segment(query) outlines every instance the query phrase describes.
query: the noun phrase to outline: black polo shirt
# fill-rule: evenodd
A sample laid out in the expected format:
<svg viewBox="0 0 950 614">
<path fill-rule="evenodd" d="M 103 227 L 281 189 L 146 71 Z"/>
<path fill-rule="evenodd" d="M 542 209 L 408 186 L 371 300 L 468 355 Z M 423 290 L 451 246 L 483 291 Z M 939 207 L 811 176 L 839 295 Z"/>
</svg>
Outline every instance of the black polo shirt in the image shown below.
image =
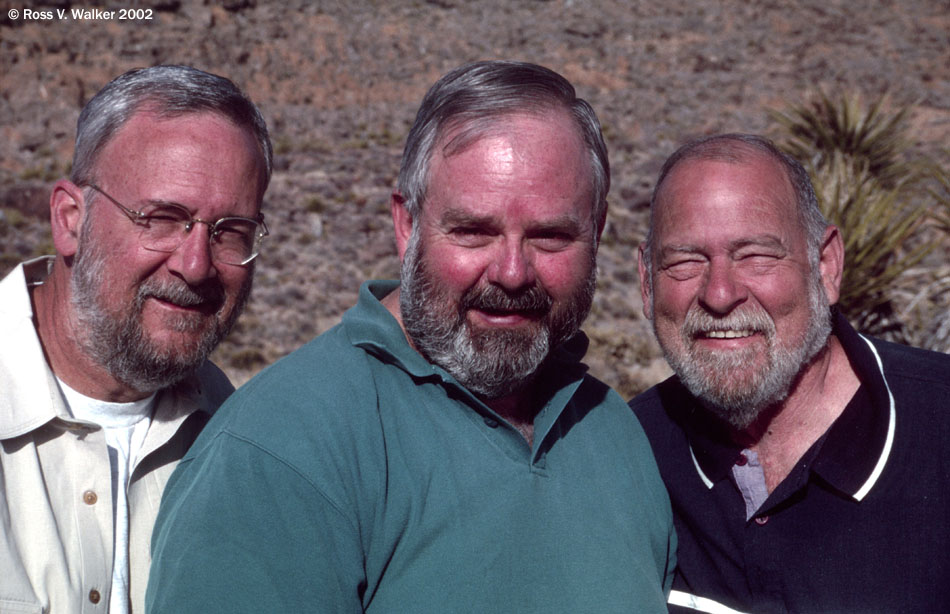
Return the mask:
<svg viewBox="0 0 950 614">
<path fill-rule="evenodd" d="M 799 463 L 747 521 L 744 501 L 732 474 L 732 466 L 743 463 L 742 447 L 733 443 L 674 376 L 630 401 L 648 435 L 671 498 L 679 543 L 677 569 L 670 604 L 694 603 L 690 608 L 670 607 L 671 612 L 950 612 L 950 356 L 866 338 L 857 334 L 840 315 L 835 314 L 834 331 L 862 382 L 857 392 L 833 425 L 803 456 Z"/>
</svg>

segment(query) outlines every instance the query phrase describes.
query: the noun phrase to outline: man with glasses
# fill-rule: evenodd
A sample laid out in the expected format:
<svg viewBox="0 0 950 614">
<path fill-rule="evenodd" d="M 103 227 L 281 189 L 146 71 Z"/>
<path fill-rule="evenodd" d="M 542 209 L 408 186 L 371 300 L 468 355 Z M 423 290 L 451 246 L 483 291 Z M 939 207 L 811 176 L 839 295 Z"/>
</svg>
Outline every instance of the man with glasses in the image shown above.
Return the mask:
<svg viewBox="0 0 950 614">
<path fill-rule="evenodd" d="M 149 612 L 486 612 L 664 612 L 675 549 L 670 506 L 643 432 L 622 398 L 589 375 L 581 361 L 588 342 L 579 330 L 594 297 L 597 244 L 605 221 L 609 180 L 607 153 L 595 113 L 562 76 L 540 66 L 511 62 L 484 62 L 461 67 L 444 76 L 426 95 L 409 135 L 391 208 L 402 269 L 400 281 L 368 281 L 341 324 L 263 372 L 227 402 L 176 469 L 156 522 L 147 603 Z"/>
<path fill-rule="evenodd" d="M 271 147 L 264 120 L 252 102 L 228 79 L 180 65 L 129 71 L 108 84 L 86 105 L 79 118 L 71 178 L 56 182 L 49 202 L 55 255 L 21 264 L 0 283 L 0 579 L 0 611 L 111 612 L 143 611 L 150 557 L 149 539 L 165 482 L 208 418 L 233 389 L 224 374 L 206 359 L 234 324 L 249 295 L 255 257 L 267 232 L 260 209 L 271 171 Z"/>
</svg>

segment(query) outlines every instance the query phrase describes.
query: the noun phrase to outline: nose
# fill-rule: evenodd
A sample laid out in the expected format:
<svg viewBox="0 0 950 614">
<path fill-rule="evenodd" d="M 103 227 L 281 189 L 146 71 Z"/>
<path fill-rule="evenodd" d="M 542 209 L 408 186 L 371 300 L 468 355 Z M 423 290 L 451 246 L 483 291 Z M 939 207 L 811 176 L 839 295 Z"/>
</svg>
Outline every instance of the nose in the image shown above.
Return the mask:
<svg viewBox="0 0 950 614">
<path fill-rule="evenodd" d="M 209 237 L 210 230 L 205 223 L 200 222 L 195 224 L 185 237 L 181 245 L 169 255 L 166 264 L 170 271 L 176 274 L 190 285 L 197 285 L 217 275 L 217 270 L 212 258 Z"/>
<path fill-rule="evenodd" d="M 510 291 L 514 291 L 533 284 L 536 280 L 533 264 L 520 241 L 512 240 L 499 245 L 493 261 L 488 269 L 488 281 Z"/>
<path fill-rule="evenodd" d="M 724 316 L 748 299 L 748 289 L 736 275 L 732 262 L 727 259 L 712 259 L 709 264 L 698 298 L 699 304 L 711 313 Z"/>
</svg>

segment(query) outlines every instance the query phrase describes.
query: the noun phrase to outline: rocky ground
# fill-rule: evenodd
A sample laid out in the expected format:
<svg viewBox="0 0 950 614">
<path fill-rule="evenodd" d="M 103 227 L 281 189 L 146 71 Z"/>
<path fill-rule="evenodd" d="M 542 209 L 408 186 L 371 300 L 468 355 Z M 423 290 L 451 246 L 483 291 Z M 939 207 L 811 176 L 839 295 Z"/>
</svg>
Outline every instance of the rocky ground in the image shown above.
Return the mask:
<svg viewBox="0 0 950 614">
<path fill-rule="evenodd" d="M 131 1 L 127 7 L 151 9 L 151 19 L 60 19 L 55 11 L 93 8 L 59 0 L 33 8 L 49 12 L 50 19 L 24 19 L 24 3 L 2 0 L 0 30 L 0 275 L 28 256 L 50 252 L 46 205 L 51 182 L 68 172 L 76 119 L 81 106 L 109 79 L 129 68 L 160 63 L 186 63 L 231 77 L 257 100 L 270 125 L 276 153 L 275 175 L 264 206 L 272 234 L 259 261 L 253 299 L 236 332 L 217 351 L 217 359 L 239 382 L 334 324 L 355 298 L 360 281 L 398 274 L 388 209 L 404 138 L 423 93 L 444 72 L 466 61 L 494 58 L 522 59 L 546 65 L 566 75 L 601 116 L 614 172 L 609 221 L 599 259 L 600 282 L 595 307 L 585 329 L 594 341 L 588 361 L 596 374 L 628 395 L 662 379 L 668 371 L 642 314 L 635 268 L 636 245 L 643 238 L 649 193 L 662 160 L 688 137 L 722 131 L 776 132 L 767 110 L 802 102 L 817 91 L 860 93 L 867 101 L 889 91 L 894 104 L 917 103 L 910 122 L 916 150 L 948 164 L 946 145 L 950 140 L 950 3 L 944 0 L 804 0 L 797 2 L 718 0 L 663 3 L 640 0 L 535 0 L 484 2 L 438 0 L 279 2 L 232 0 L 219 4 L 185 0 Z M 945 272 L 947 246 L 928 260 L 928 274 Z M 948 317 L 944 308 L 933 308 L 929 327 Z"/>
</svg>

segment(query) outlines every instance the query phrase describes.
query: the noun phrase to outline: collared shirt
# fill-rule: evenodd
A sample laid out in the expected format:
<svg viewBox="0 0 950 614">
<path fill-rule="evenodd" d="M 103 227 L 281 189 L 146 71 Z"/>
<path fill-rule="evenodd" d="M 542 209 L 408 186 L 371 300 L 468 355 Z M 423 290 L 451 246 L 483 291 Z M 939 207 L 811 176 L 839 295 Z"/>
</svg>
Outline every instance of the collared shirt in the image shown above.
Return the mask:
<svg viewBox="0 0 950 614">
<path fill-rule="evenodd" d="M 535 419 L 533 448 L 515 429 L 441 369 L 410 347 L 396 320 L 377 299 L 395 289 L 396 282 L 375 282 L 362 286 L 358 305 L 345 314 L 343 323 L 262 372 L 226 403 L 173 475 L 155 528 L 153 565 L 147 600 L 149 612 L 485 612 L 662 612 L 674 558 L 675 542 L 669 505 L 644 434 L 626 404 L 605 385 L 588 376 L 579 360 L 588 343 L 580 336 L 554 355 L 537 391 L 543 407 Z"/>
<path fill-rule="evenodd" d="M 839 314 L 833 328 L 862 384 L 841 415 L 802 457 L 791 472 L 747 519 L 746 504 L 733 470 L 747 461 L 740 446 L 732 443 L 674 376 L 631 401 L 650 439 L 671 497 L 679 540 L 678 567 L 671 603 L 692 608 L 672 611 L 737 612 L 932 612 L 945 610 L 950 600 L 950 416 L 950 356 L 860 337 Z"/>
<path fill-rule="evenodd" d="M 111 468 L 104 435 L 100 426 L 71 418 L 36 333 L 27 283 L 41 283 L 46 276 L 48 259 L 42 258 L 19 265 L 0 284 L 0 500 L 0 612 L 50 612 L 54 613 L 107 612 L 112 580 L 114 524 Z M 213 411 L 233 389 L 225 376 L 209 362 L 193 377 L 161 393 L 141 451 L 132 468 L 127 496 L 130 511 L 129 528 L 130 592 L 133 612 L 142 612 L 150 558 L 149 539 L 164 485 L 176 464 Z"/>
</svg>

